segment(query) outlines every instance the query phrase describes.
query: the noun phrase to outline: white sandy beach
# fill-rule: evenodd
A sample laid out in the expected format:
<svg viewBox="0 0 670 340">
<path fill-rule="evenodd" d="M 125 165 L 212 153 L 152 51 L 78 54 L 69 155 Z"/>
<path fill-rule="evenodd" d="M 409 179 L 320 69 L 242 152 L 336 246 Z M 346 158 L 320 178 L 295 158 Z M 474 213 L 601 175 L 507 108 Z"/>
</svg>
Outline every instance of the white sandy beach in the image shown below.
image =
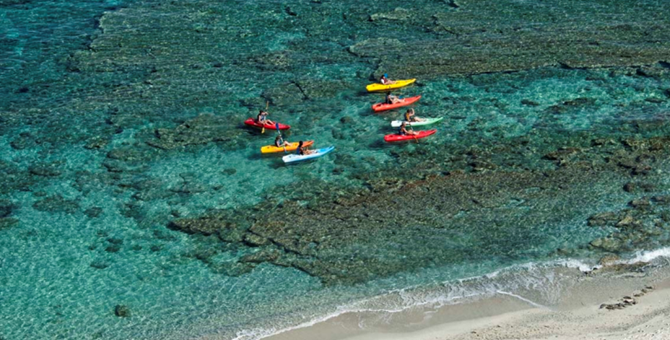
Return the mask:
<svg viewBox="0 0 670 340">
<path fill-rule="evenodd" d="M 403 316 L 393 316 L 392 322 L 382 325 L 364 326 L 371 317 L 355 313 L 340 316 L 314 326 L 287 332 L 268 338 L 272 340 L 342 339 L 351 340 L 492 340 L 496 339 L 571 340 L 597 340 L 670 339 L 670 276 L 665 268 L 652 274 L 630 273 L 606 273 L 588 277 L 573 287 L 557 305 L 548 308 L 534 306 L 526 301 L 503 294 L 497 297 L 460 305 L 445 306 L 437 309 L 428 320 L 417 321 L 418 312 L 410 312 Z M 623 303 L 624 299 L 629 301 L 624 308 L 610 310 L 600 305 Z"/>
<path fill-rule="evenodd" d="M 589 306 L 566 311 L 554 311 L 543 309 L 532 309 L 484 318 L 444 324 L 409 333 L 373 333 L 349 338 L 349 340 L 369 340 L 396 339 L 411 340 L 476 339 L 491 340 L 495 339 L 572 340 L 595 340 L 670 339 L 670 290 L 665 289 L 655 291 L 636 299 L 639 304 L 620 310 L 611 310 L 601 309 L 597 306 Z"/>
</svg>

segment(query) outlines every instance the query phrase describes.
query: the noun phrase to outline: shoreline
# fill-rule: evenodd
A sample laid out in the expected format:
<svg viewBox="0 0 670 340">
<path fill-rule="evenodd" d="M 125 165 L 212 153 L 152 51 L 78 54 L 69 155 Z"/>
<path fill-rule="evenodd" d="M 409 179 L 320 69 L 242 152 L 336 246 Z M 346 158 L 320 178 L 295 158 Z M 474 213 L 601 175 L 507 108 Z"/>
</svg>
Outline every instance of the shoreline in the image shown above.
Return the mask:
<svg viewBox="0 0 670 340">
<path fill-rule="evenodd" d="M 345 313 L 311 326 L 290 330 L 264 338 L 266 340 L 373 340 L 392 339 L 429 340 L 456 339 L 460 340 L 477 339 L 531 339 L 535 340 L 554 339 L 565 340 L 572 339 L 585 340 L 608 339 L 670 339 L 670 321 L 667 317 L 670 313 L 670 266 L 648 268 L 645 272 L 631 271 L 620 271 L 615 268 L 605 268 L 586 275 L 562 294 L 556 304 L 546 307 L 520 296 L 505 292 L 489 297 L 452 305 L 440 306 L 433 308 L 418 307 L 396 313 L 356 312 Z"/>
</svg>

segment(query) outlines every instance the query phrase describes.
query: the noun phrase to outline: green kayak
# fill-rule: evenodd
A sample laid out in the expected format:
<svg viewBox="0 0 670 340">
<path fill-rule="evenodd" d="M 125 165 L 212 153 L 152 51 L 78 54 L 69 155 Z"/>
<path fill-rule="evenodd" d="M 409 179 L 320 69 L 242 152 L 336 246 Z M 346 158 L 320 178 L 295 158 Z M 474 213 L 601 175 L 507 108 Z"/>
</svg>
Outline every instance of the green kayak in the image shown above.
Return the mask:
<svg viewBox="0 0 670 340">
<path fill-rule="evenodd" d="M 433 124 L 443 120 L 443 116 L 438 118 L 423 118 L 422 121 L 416 122 L 407 122 L 407 125 L 415 127 L 416 126 L 421 126 Z M 401 125 L 404 121 L 400 120 L 396 120 L 391 122 L 392 127 L 400 127 Z"/>
</svg>

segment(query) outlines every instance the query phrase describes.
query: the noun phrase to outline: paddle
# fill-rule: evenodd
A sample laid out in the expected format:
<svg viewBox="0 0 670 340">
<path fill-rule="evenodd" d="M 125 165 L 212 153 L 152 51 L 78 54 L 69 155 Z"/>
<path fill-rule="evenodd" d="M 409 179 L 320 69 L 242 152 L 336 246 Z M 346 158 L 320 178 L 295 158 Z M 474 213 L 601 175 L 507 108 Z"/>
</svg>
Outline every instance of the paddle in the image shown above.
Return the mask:
<svg viewBox="0 0 670 340">
<path fill-rule="evenodd" d="M 265 126 L 264 122 L 262 128 L 261 133 L 263 134 L 265 131 Z M 269 105 L 269 101 L 266 101 L 266 106 L 265 111 L 267 112 L 268 107 Z"/>
<path fill-rule="evenodd" d="M 279 127 L 279 123 L 275 123 L 275 126 L 281 141 L 284 152 L 287 153 L 286 145 L 285 144 L 282 135 L 281 137 L 281 132 Z"/>
</svg>

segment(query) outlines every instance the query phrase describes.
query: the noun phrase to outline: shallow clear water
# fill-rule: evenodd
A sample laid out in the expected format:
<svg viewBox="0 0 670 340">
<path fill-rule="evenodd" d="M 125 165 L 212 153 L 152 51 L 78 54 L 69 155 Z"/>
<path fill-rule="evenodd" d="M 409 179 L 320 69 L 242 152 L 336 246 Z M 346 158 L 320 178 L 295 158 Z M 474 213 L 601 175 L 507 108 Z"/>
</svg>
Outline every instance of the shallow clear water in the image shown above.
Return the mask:
<svg viewBox="0 0 670 340">
<path fill-rule="evenodd" d="M 653 171 L 641 179 L 621 170 L 595 168 L 618 162 L 626 139 L 650 140 L 669 133 L 670 91 L 669 61 L 656 58 L 669 48 L 657 31 L 667 26 L 667 6 L 650 0 L 629 8 L 626 2 L 558 1 L 539 9 L 535 20 L 528 20 L 529 9 L 516 2 L 451 3 L 427 1 L 410 6 L 403 2 L 364 3 L 320 1 L 302 2 L 204 1 L 135 1 L 71 2 L 55 1 L 10 1 L 0 5 L 0 172 L 0 298 L 3 308 L 0 330 L 1 339 L 190 339 L 200 336 L 251 339 L 348 310 L 370 309 L 391 310 L 429 303 L 447 303 L 504 289 L 550 305 L 574 277 L 557 278 L 568 260 L 594 264 L 604 251 L 588 243 L 619 231 L 587 226 L 588 216 L 605 211 L 618 211 L 643 194 L 621 190 L 629 180 L 656 184 L 643 195 L 667 194 L 669 164 L 658 154 L 644 154 L 641 159 L 653 159 Z M 480 207 L 452 212 L 426 202 L 419 214 L 434 218 L 396 227 L 388 218 L 389 231 L 365 236 L 368 220 L 350 232 L 330 225 L 341 242 L 317 253 L 312 259 L 327 261 L 339 272 L 338 261 L 355 261 L 350 274 L 338 272 L 335 284 L 317 270 L 279 262 L 291 256 L 245 268 L 239 260 L 262 249 L 243 242 L 224 241 L 215 235 L 187 234 L 167 227 L 171 221 L 226 211 L 261 225 L 265 217 L 279 218 L 278 208 L 261 205 L 296 201 L 307 209 L 339 210 L 328 195 L 351 198 L 382 180 L 414 181 L 462 170 L 476 182 L 482 166 L 481 182 L 500 181 L 499 199 L 511 197 L 505 204 L 475 196 Z M 364 86 L 383 71 L 395 78 L 420 77 L 416 85 L 397 91 L 402 96 L 423 95 L 415 107 L 418 116 L 445 117 L 434 136 L 415 144 L 389 145 L 381 142 L 403 110 L 374 114 L 369 107 L 384 96 L 364 93 Z M 336 150 L 318 161 L 284 167 L 280 155 L 260 156 L 259 147 L 272 143 L 276 131 L 250 131 L 240 123 L 267 106 L 274 120 L 293 125 L 285 135 L 290 141 L 316 139 L 316 148 L 335 144 Z M 595 166 L 551 196 L 533 175 L 562 169 L 548 154 L 562 148 L 588 150 L 567 161 Z M 639 238 L 613 252 L 623 256 L 668 245 L 667 225 L 653 237 Z M 537 46 L 537 64 L 524 62 L 536 39 L 547 40 L 580 36 L 563 48 Z M 369 198 L 390 213 L 404 206 L 393 206 L 393 190 L 385 187 Z M 594 16 L 573 15 L 568 22 L 553 19 L 567 13 L 584 13 L 584 5 Z M 115 316 L 116 305 L 128 306 L 131 317 Z M 590 27 L 602 29 L 598 36 L 581 36 Z M 516 172 L 532 179 L 504 182 Z M 502 8 L 507 8 L 492 26 L 489 19 Z M 526 47 L 513 44 L 514 38 L 529 39 Z"/>
</svg>

